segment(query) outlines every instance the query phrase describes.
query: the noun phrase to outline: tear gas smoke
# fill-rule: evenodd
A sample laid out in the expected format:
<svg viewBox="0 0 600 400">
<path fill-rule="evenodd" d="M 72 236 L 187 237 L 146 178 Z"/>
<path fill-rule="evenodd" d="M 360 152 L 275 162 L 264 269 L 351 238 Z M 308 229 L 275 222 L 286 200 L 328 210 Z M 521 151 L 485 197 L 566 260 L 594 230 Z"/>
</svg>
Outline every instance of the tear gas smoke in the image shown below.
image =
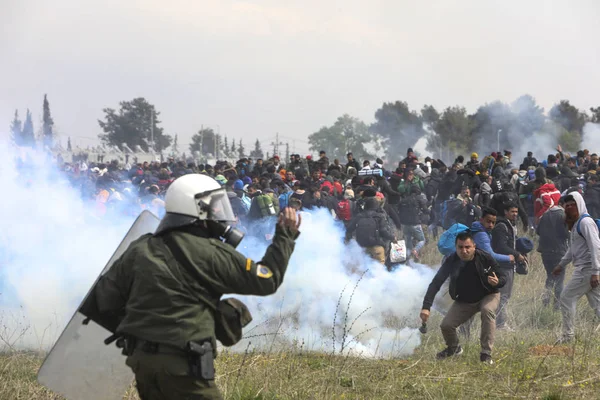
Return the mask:
<svg viewBox="0 0 600 400">
<path fill-rule="evenodd" d="M 100 221 L 90 217 L 90 209 L 82 200 L 74 188 L 59 174 L 52 161 L 40 152 L 14 147 L 5 143 L 0 143 L 0 159 L 4 160 L 0 169 L 0 180 L 3 184 L 3 202 L 0 208 L 0 261 L 0 306 L 2 310 L 0 317 L 0 346 L 17 345 L 32 348 L 45 348 L 53 344 L 87 291 L 110 257 L 131 224 L 133 220 Z M 20 159 L 24 164 L 18 169 L 15 158 Z"/>
<path fill-rule="evenodd" d="M 600 123 L 586 123 L 583 128 L 582 148 L 587 148 L 592 153 L 600 153 Z"/>
<path fill-rule="evenodd" d="M 424 265 L 404 266 L 389 274 L 383 266 L 369 258 L 355 242 L 345 245 L 343 227 L 335 221 L 327 210 L 320 209 L 303 218 L 301 232 L 285 276 L 284 283 L 275 295 L 268 297 L 243 297 L 253 313 L 254 322 L 245 333 L 246 339 L 236 346 L 236 350 L 244 350 L 250 341 L 253 347 L 270 349 L 274 346 L 283 348 L 293 344 L 306 350 L 323 351 L 347 351 L 369 357 L 384 357 L 411 354 L 420 343 L 420 334 L 418 330 L 418 315 L 423 297 L 434 271 Z M 267 246 L 253 238 L 246 238 L 238 250 L 259 261 Z"/>
<path fill-rule="evenodd" d="M 304 349 L 326 351 L 350 351 L 367 356 L 393 356 L 411 353 L 420 342 L 417 318 L 423 296 L 434 271 L 425 266 L 403 267 L 391 273 L 365 255 L 355 242 L 346 246 L 343 241 L 343 230 L 326 210 L 319 210 L 305 216 L 298 241 L 282 286 L 273 297 L 244 297 L 254 316 L 254 324 L 244 332 L 254 346 L 303 344 Z M 56 339 L 133 222 L 132 218 L 107 219 L 99 220 L 92 217 L 93 205 L 82 201 L 80 195 L 53 166 L 53 162 L 39 152 L 19 150 L 27 168 L 18 169 L 13 162 L 5 162 L 0 172 L 6 195 L 0 214 L 2 237 L 0 256 L 3 262 L 0 271 L 0 304 L 2 308 L 0 337 L 11 338 L 11 345 L 48 349 Z M 268 244 L 249 235 L 238 249 L 256 260 L 260 260 Z M 14 160 L 16 149 L 0 144 L 0 157 L 5 160 Z M 236 349 L 244 350 L 247 343 L 245 339 Z"/>
</svg>

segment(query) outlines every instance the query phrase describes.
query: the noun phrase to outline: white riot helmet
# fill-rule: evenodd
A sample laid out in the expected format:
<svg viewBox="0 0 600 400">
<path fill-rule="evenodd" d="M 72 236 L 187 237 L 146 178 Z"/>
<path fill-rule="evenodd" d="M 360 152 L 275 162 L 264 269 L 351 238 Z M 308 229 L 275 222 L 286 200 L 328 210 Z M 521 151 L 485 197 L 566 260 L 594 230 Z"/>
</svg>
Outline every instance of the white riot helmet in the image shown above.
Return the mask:
<svg viewBox="0 0 600 400">
<path fill-rule="evenodd" d="M 167 213 L 172 213 L 192 217 L 201 220 L 209 220 L 223 222 L 234 222 L 236 219 L 232 209 L 225 189 L 214 179 L 206 175 L 198 174 L 188 174 L 180 177 L 171 184 L 168 189 L 165 198 L 165 209 Z"/>
<path fill-rule="evenodd" d="M 236 221 L 236 217 L 231 207 L 226 190 L 214 179 L 206 175 L 200 174 L 187 174 L 178 178 L 169 186 L 165 198 L 165 209 L 166 213 L 155 233 L 159 234 L 166 231 L 198 223 L 198 221 L 205 221 L 212 235 L 221 238 L 236 247 L 243 238 L 243 234 L 228 224 Z"/>
</svg>

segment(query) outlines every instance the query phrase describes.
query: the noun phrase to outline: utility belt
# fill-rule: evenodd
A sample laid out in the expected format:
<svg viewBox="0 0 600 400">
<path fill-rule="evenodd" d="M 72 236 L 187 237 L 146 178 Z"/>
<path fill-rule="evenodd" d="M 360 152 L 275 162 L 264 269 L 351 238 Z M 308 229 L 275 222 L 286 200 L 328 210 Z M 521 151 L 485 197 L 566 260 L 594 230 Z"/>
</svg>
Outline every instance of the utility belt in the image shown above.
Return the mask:
<svg viewBox="0 0 600 400">
<path fill-rule="evenodd" d="M 214 351 L 213 342 L 210 338 L 199 341 L 189 341 L 184 350 L 175 346 L 152 342 L 141 339 L 128 335 L 114 335 L 105 340 L 105 344 L 109 344 L 116 340 L 116 346 L 122 349 L 122 354 L 126 356 L 132 356 L 136 350 L 140 350 L 146 353 L 153 354 L 168 354 L 179 355 L 187 359 L 190 369 L 190 375 L 199 379 L 206 380 L 214 380 L 215 376 L 214 361 Z"/>
</svg>

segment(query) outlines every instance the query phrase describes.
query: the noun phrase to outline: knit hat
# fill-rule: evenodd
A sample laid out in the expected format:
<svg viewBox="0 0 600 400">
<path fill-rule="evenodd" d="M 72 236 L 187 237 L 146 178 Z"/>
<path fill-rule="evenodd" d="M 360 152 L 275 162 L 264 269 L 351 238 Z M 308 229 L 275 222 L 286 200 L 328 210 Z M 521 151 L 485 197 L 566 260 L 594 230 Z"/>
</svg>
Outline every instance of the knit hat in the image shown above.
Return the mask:
<svg viewBox="0 0 600 400">
<path fill-rule="evenodd" d="M 474 152 L 471 154 L 471 158 L 478 158 L 478 154 L 475 152 Z"/>
<path fill-rule="evenodd" d="M 344 199 L 354 199 L 355 195 L 353 190 L 351 189 L 346 189 L 344 193 Z"/>
</svg>

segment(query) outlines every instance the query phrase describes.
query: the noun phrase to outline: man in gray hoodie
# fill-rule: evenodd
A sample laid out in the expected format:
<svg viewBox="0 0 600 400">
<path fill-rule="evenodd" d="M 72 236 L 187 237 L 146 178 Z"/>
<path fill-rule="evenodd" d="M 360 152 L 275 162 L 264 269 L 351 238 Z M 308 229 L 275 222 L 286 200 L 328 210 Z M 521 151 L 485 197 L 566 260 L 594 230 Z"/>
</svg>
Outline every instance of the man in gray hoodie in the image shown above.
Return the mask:
<svg viewBox="0 0 600 400">
<path fill-rule="evenodd" d="M 545 292 L 542 298 L 543 306 L 548 306 L 552 297 L 554 297 L 554 309 L 558 310 L 560 306 L 560 299 L 564 281 L 565 273 L 563 268 L 561 273 L 557 275 L 553 275 L 554 268 L 558 265 L 568 249 L 568 237 L 569 233 L 565 223 L 565 213 L 563 208 L 556 204 L 543 214 L 536 229 L 539 239 L 538 251 L 541 255 L 542 260 L 547 276 L 545 287 Z M 551 295 L 554 291 L 554 296 Z"/>
<path fill-rule="evenodd" d="M 598 228 L 593 218 L 589 217 L 583 197 L 577 192 L 573 192 L 565 197 L 565 211 L 567 225 L 570 231 L 570 246 L 558 265 L 554 270 L 554 274 L 559 275 L 568 264 L 572 262 L 575 269 L 570 280 L 564 289 L 561 296 L 561 308 L 563 319 L 563 332 L 561 342 L 569 342 L 574 336 L 574 320 L 577 302 L 582 296 L 586 295 L 590 306 L 600 318 L 600 239 Z"/>
</svg>

